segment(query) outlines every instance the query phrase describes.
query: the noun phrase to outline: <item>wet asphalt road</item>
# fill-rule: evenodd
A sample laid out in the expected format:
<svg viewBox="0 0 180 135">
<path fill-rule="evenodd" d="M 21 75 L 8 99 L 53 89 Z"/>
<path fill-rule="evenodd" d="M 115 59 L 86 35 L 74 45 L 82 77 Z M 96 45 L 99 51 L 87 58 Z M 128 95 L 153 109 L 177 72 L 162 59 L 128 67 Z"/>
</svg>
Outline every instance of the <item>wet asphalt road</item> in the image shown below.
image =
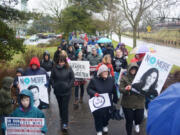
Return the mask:
<svg viewBox="0 0 180 135">
<path fill-rule="evenodd" d="M 69 107 L 69 115 L 70 113 L 69 122 L 69 129 L 67 134 L 70 135 L 96 135 L 96 132 L 94 126 L 94 121 L 88 105 L 88 100 L 89 98 L 86 91 L 84 96 L 83 103 L 81 104 L 79 104 L 79 108 L 78 109 L 74 109 L 73 102 L 74 104 L 74 89 L 72 92 L 71 101 Z M 61 135 L 65 134 L 61 132 L 60 125 L 59 111 L 57 101 L 53 91 L 51 93 L 50 108 L 42 111 L 45 113 L 48 127 L 48 130 L 47 135 Z M 125 122 L 124 120 L 118 121 L 114 120 L 110 120 L 109 125 L 109 134 L 107 135 L 126 135 L 125 126 Z M 145 120 L 141 126 L 141 133 L 138 134 L 134 133 L 132 134 L 135 135 L 145 135 L 144 131 L 145 127 Z"/>
</svg>

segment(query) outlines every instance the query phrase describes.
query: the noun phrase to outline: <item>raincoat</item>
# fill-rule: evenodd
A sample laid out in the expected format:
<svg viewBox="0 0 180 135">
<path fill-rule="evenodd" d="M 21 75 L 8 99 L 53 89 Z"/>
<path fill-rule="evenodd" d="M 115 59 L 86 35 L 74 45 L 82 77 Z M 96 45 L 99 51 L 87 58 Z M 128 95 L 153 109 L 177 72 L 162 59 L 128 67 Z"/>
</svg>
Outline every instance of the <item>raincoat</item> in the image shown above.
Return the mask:
<svg viewBox="0 0 180 135">
<path fill-rule="evenodd" d="M 28 111 L 27 112 L 23 111 L 23 108 L 21 104 L 20 97 L 18 101 L 20 106 L 9 116 L 12 117 L 17 117 L 32 118 L 45 118 L 44 113 L 40 110 L 32 105 L 34 105 L 33 95 L 31 91 L 27 90 L 22 90 L 20 94 L 21 95 L 25 95 L 29 97 L 30 97 L 30 106 Z M 42 129 L 41 128 L 42 133 L 46 133 L 47 131 L 46 121 L 45 120 L 45 124 Z M 2 128 L 5 130 L 6 129 L 5 124 L 4 122 L 2 126 Z"/>
</svg>

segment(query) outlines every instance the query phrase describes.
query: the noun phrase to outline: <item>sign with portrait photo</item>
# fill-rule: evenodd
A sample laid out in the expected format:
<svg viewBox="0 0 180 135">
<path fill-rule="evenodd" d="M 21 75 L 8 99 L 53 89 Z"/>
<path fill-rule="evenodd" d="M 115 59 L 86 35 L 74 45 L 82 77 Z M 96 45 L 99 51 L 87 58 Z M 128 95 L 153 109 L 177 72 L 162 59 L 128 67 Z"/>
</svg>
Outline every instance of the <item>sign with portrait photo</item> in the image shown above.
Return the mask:
<svg viewBox="0 0 180 135">
<path fill-rule="evenodd" d="M 90 99 L 89 100 L 89 105 L 91 112 L 93 112 L 99 109 L 111 106 L 111 104 L 110 99 L 108 94 L 107 93 L 105 94 L 99 94 L 99 96 L 98 97 L 94 97 Z"/>
<path fill-rule="evenodd" d="M 47 89 L 45 85 L 47 82 L 46 75 L 36 75 L 32 76 L 23 76 L 19 77 L 19 79 L 20 91 L 24 89 L 28 89 L 29 90 L 33 93 L 34 101 L 34 106 L 39 108 L 40 109 L 44 109 L 48 107 L 49 102 L 48 97 L 48 93 Z"/>
<path fill-rule="evenodd" d="M 13 117 L 5 117 L 5 121 L 6 129 L 5 135 L 42 135 L 41 129 L 44 125 L 45 123 L 43 118 L 29 118 Z"/>
<path fill-rule="evenodd" d="M 144 58 L 133 81 L 132 86 L 132 91 L 145 96 L 151 99 L 152 99 L 159 95 L 164 84 L 172 67 L 172 64 L 167 61 L 160 58 L 153 54 L 149 53 L 147 53 Z"/>
<path fill-rule="evenodd" d="M 90 78 L 90 66 L 89 61 L 70 61 L 69 63 L 71 67 L 74 72 L 75 78 L 86 79 Z"/>
</svg>

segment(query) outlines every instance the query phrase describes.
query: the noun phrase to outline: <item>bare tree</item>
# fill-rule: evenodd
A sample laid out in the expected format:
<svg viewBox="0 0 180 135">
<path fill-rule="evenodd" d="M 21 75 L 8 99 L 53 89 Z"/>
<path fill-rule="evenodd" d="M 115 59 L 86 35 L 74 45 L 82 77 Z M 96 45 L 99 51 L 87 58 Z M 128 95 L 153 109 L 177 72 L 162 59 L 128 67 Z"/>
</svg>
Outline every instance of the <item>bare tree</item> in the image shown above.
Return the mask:
<svg viewBox="0 0 180 135">
<path fill-rule="evenodd" d="M 114 14 L 113 17 L 112 21 L 114 22 L 113 27 L 113 32 L 118 35 L 119 39 L 119 42 L 121 42 L 122 31 L 123 32 L 124 32 L 127 26 L 127 21 L 125 17 L 122 13 L 122 10 L 120 10 Z"/>
<path fill-rule="evenodd" d="M 123 9 L 123 11 L 125 15 L 125 16 L 132 27 L 133 31 L 133 47 L 136 47 L 136 37 L 137 29 L 139 25 L 140 20 L 141 22 L 141 17 L 142 17 L 146 10 L 151 9 L 151 11 L 155 9 L 159 8 L 159 6 L 163 5 L 163 7 L 165 7 L 177 4 L 178 2 L 178 0 L 120 0 L 121 2 L 121 4 L 120 4 Z M 164 8 L 160 8 L 161 10 Z M 160 13 L 164 13 L 166 12 L 162 12 Z"/>
<path fill-rule="evenodd" d="M 61 21 L 61 15 L 62 9 L 66 7 L 68 3 L 68 0 L 43 0 L 43 2 L 41 4 L 42 7 L 46 13 L 51 15 L 57 18 L 57 22 L 60 23 Z"/>
</svg>

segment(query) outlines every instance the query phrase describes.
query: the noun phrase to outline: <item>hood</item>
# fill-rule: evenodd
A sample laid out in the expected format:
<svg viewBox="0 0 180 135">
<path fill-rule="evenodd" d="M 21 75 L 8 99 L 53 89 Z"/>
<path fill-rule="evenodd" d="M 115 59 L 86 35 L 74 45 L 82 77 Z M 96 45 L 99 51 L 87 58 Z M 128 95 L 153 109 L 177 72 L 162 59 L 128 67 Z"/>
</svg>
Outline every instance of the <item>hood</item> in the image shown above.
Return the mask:
<svg viewBox="0 0 180 135">
<path fill-rule="evenodd" d="M 30 90 L 25 89 L 21 91 L 19 95 L 18 102 L 21 106 L 20 96 L 23 95 L 30 97 L 30 107 L 33 107 L 34 103 L 33 94 Z"/>
<path fill-rule="evenodd" d="M 10 91 L 11 84 L 12 84 L 14 79 L 11 77 L 5 77 L 2 81 L 2 88 L 8 91 Z"/>
<path fill-rule="evenodd" d="M 36 64 L 39 69 L 40 67 L 40 63 L 38 58 L 37 57 L 33 57 L 30 62 L 30 67 L 32 68 L 33 63 L 35 66 Z"/>
<path fill-rule="evenodd" d="M 23 68 L 18 68 L 16 71 L 16 73 L 21 73 L 23 76 L 24 72 Z"/>
<path fill-rule="evenodd" d="M 139 66 L 138 67 L 137 63 L 130 63 L 128 67 L 128 73 L 130 73 L 130 70 L 134 67 L 138 68 Z"/>
<path fill-rule="evenodd" d="M 45 60 L 45 56 L 48 55 L 48 61 L 50 58 L 50 54 L 47 50 L 43 53 L 43 57 Z"/>
</svg>

